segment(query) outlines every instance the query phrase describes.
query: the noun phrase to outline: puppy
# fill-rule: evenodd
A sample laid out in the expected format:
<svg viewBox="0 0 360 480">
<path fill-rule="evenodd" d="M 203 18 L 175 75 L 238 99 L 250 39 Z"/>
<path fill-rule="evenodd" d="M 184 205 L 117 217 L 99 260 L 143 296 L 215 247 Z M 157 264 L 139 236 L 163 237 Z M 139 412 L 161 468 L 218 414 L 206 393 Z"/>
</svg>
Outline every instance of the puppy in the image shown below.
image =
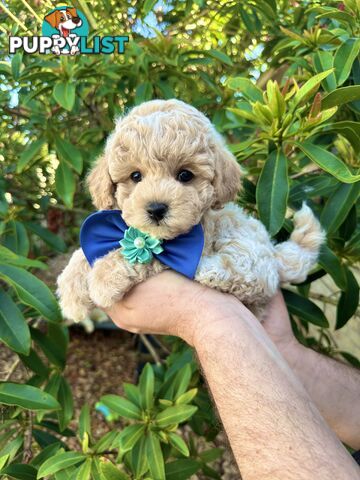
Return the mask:
<svg viewBox="0 0 360 480">
<path fill-rule="evenodd" d="M 46 16 L 45 15 L 45 19 L 51 26 L 59 31 L 60 35 L 52 35 L 53 38 L 65 37 L 76 37 L 76 34 L 71 32 L 76 28 L 80 27 L 82 25 L 82 21 L 78 14 L 76 9 L 72 7 L 67 7 L 66 9 L 60 10 L 56 10 Z M 78 47 L 74 45 L 71 47 L 70 54 L 73 55 L 79 51 Z M 52 51 L 59 56 L 61 52 L 60 49 L 57 45 Z"/>
<path fill-rule="evenodd" d="M 195 280 L 210 287 L 233 294 L 253 311 L 258 314 L 275 293 L 281 282 L 302 282 L 316 262 L 324 235 L 318 222 L 306 204 L 294 216 L 294 229 L 288 241 L 274 245 L 262 223 L 244 212 L 239 206 L 231 202 L 235 200 L 240 187 L 241 170 L 235 158 L 226 147 L 224 141 L 207 118 L 195 108 L 180 101 L 173 99 L 149 101 L 134 108 L 125 116 L 117 121 L 115 130 L 108 139 L 104 153 L 97 161 L 87 180 L 94 205 L 99 210 L 119 209 L 126 224 L 157 239 L 170 240 L 184 234 L 200 223 L 204 233 L 204 245 L 201 258 L 195 273 Z M 168 267 L 155 258 L 149 264 L 131 263 L 119 253 L 118 247 L 98 259 L 90 266 L 81 249 L 77 250 L 58 279 L 58 294 L 64 316 L 75 321 L 83 320 L 95 305 L 106 309 L 118 301 L 136 284 Z"/>
</svg>

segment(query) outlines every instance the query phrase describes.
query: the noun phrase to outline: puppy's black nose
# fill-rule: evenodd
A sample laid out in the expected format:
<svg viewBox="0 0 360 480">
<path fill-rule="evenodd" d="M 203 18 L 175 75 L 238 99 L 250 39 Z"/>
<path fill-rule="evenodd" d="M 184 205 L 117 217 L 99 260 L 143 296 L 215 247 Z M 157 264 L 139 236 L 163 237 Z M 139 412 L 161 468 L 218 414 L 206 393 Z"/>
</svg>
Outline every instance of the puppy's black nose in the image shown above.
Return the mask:
<svg viewBox="0 0 360 480">
<path fill-rule="evenodd" d="M 147 211 L 149 215 L 149 217 L 153 220 L 159 221 L 163 219 L 165 215 L 168 210 L 168 205 L 164 203 L 150 202 L 147 207 Z"/>
<path fill-rule="evenodd" d="M 72 17 L 72 21 L 76 24 L 77 24 L 82 20 L 78 17 Z"/>
</svg>

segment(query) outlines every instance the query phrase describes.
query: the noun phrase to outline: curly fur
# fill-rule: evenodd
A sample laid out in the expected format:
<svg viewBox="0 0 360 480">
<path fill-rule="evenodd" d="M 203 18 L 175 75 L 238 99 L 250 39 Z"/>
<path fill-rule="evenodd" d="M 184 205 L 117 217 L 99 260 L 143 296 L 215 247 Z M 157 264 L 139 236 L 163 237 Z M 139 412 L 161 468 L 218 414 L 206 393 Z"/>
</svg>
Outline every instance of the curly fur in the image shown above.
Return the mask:
<svg viewBox="0 0 360 480">
<path fill-rule="evenodd" d="M 206 244 L 194 279 L 206 285 L 233 294 L 254 310 L 259 309 L 273 296 L 281 282 L 301 282 L 315 264 L 324 235 L 311 210 L 305 205 L 294 216 L 294 230 L 288 241 L 274 246 L 263 224 L 233 203 L 240 187 L 241 170 L 234 157 L 226 147 L 224 141 L 207 118 L 193 107 L 177 100 L 153 100 L 136 107 L 117 121 L 115 130 L 108 139 L 104 153 L 97 161 L 86 180 L 95 206 L 99 209 L 120 209 L 127 224 L 160 239 L 170 239 L 190 230 L 193 225 L 202 222 Z M 146 265 L 131 265 L 115 251 L 100 259 L 90 268 L 81 250 L 77 250 L 68 265 L 58 279 L 58 292 L 63 315 L 76 321 L 84 320 L 93 304 L 107 309 L 136 284 L 167 268 L 156 260 Z M 161 222 L 155 223 L 148 217 L 147 206 L 151 201 L 169 204 L 169 211 Z M 195 176 L 189 183 L 181 184 L 176 177 L 181 169 L 190 170 Z M 133 171 L 141 171 L 142 181 L 134 184 L 130 176 Z"/>
</svg>

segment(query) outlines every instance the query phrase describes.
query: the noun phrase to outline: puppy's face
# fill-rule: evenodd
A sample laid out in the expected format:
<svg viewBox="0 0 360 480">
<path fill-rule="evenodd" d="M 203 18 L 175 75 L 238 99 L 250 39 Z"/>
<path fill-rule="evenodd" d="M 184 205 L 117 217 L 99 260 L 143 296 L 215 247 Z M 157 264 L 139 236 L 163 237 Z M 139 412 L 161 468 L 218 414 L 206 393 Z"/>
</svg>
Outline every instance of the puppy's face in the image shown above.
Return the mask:
<svg viewBox="0 0 360 480">
<path fill-rule="evenodd" d="M 82 25 L 82 21 L 78 15 L 75 8 L 70 7 L 65 10 L 56 10 L 50 14 L 45 17 L 45 19 L 52 27 L 57 29 L 60 31 L 61 35 L 65 37 L 69 35 L 70 31 Z"/>
<path fill-rule="evenodd" d="M 119 208 L 127 224 L 160 239 L 170 239 L 188 231 L 199 222 L 205 211 L 211 207 L 218 207 L 235 196 L 239 186 L 240 170 L 234 158 L 226 149 L 223 142 L 205 116 L 192 107 L 176 100 L 163 101 L 159 100 L 145 103 L 134 109 L 118 123 L 115 131 L 109 139 L 104 154 L 91 173 L 88 181 L 95 205 L 99 208 Z"/>
</svg>

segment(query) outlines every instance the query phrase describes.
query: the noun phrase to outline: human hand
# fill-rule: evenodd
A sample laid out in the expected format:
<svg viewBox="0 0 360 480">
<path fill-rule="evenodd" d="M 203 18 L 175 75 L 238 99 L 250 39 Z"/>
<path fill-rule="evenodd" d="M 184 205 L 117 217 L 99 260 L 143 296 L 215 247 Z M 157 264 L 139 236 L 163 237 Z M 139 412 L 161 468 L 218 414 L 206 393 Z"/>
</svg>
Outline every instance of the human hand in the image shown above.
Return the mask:
<svg viewBox="0 0 360 480">
<path fill-rule="evenodd" d="M 162 334 L 179 336 L 193 347 L 196 336 L 201 335 L 217 321 L 225 321 L 228 316 L 239 309 L 247 309 L 231 295 L 221 293 L 202 285 L 172 271 L 167 270 L 157 275 L 152 277 L 136 286 L 119 302 L 105 311 L 117 326 L 134 333 L 143 333 Z"/>
</svg>

